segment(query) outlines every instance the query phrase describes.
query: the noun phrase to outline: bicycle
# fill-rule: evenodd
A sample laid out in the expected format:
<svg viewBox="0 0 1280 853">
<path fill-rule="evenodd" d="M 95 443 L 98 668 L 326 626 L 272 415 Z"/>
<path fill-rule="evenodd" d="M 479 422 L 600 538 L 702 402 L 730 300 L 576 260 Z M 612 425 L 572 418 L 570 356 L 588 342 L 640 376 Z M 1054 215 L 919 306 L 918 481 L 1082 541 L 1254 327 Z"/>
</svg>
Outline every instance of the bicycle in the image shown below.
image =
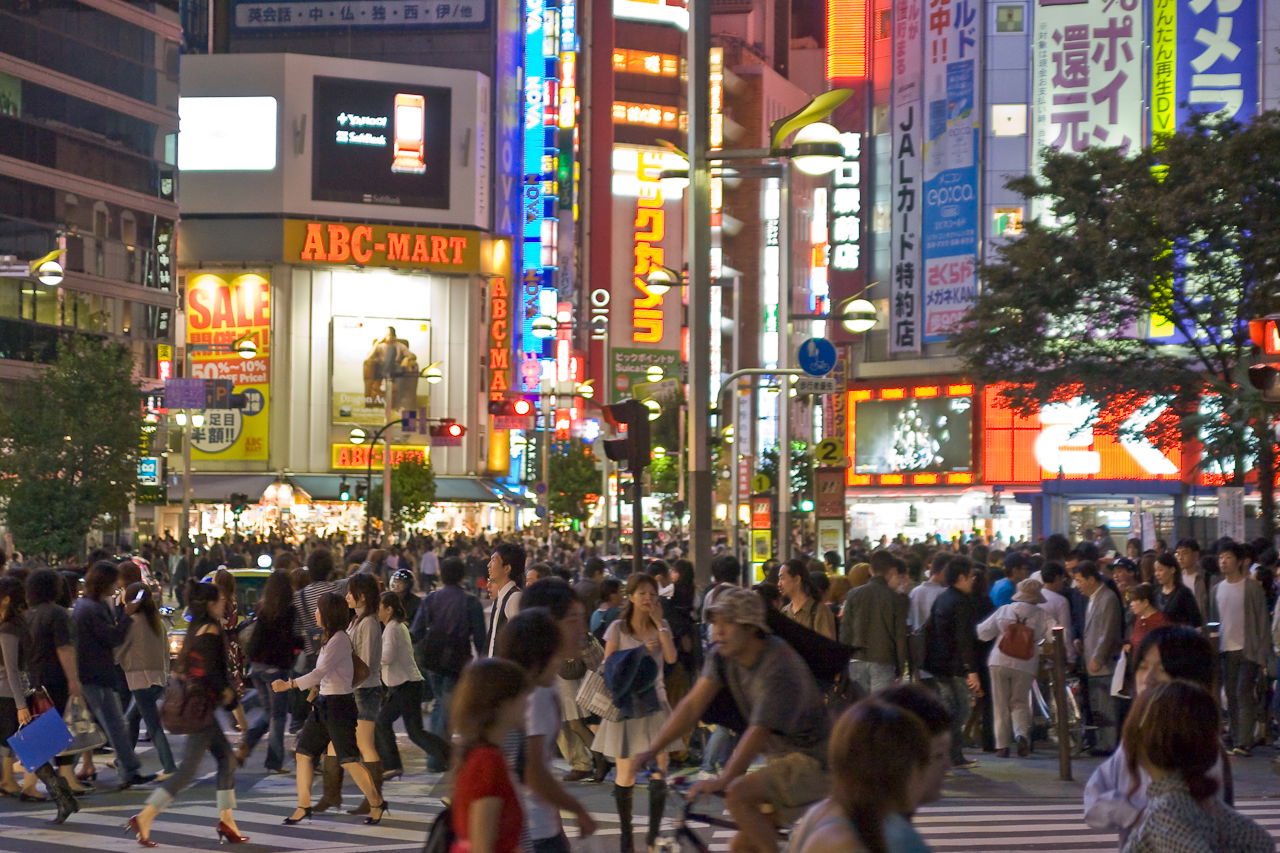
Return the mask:
<svg viewBox="0 0 1280 853">
<path fill-rule="evenodd" d="M 688 798 L 687 793 L 696 780 L 686 776 L 670 777 L 667 786 L 668 804 L 673 795 L 679 797 L 679 803 L 674 812 L 677 816 L 673 825 L 660 831 L 652 849 L 661 853 L 709 853 L 711 847 L 688 825 L 693 821 L 725 829 L 738 830 L 738 825 L 731 819 L 696 811 L 696 801 Z M 784 845 L 790 831 L 790 825 L 778 827 L 778 838 Z"/>
</svg>

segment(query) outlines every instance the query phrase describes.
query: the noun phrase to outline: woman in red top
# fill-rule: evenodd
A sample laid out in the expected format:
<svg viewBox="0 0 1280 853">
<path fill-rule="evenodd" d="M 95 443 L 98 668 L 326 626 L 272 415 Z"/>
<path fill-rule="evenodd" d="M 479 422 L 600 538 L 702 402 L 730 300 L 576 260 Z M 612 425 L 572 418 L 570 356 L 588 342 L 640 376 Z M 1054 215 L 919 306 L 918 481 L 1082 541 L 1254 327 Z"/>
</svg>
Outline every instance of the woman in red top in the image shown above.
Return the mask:
<svg viewBox="0 0 1280 853">
<path fill-rule="evenodd" d="M 452 806 L 452 823 L 457 839 L 450 853 L 515 853 L 519 851 L 523 815 L 518 795 L 499 746 L 507 734 L 520 726 L 524 719 L 528 687 L 526 675 L 519 666 L 510 661 L 488 658 L 475 661 L 464 669 L 452 697 L 450 719 L 455 748 L 455 776 Z"/>
<path fill-rule="evenodd" d="M 1131 588 L 1128 593 L 1128 601 L 1130 609 L 1134 616 L 1134 621 L 1125 650 L 1127 652 L 1139 646 L 1148 632 L 1162 626 L 1171 624 L 1167 615 L 1154 606 L 1155 591 L 1152 585 L 1144 583 Z"/>
</svg>

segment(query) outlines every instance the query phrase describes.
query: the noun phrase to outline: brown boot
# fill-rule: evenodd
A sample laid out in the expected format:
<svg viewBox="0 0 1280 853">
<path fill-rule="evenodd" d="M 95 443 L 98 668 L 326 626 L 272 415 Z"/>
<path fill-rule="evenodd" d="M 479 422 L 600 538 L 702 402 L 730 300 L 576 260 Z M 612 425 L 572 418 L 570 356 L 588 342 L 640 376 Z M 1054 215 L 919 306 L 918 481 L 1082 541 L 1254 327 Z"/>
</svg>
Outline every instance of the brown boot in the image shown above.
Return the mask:
<svg viewBox="0 0 1280 853">
<path fill-rule="evenodd" d="M 342 799 L 341 795 L 344 777 L 344 772 L 336 756 L 324 755 L 322 762 L 323 796 L 313 807 L 313 812 L 322 812 L 332 808 L 336 809 L 341 806 Z"/>
<path fill-rule="evenodd" d="M 362 762 L 371 779 L 379 800 L 382 801 L 383 776 L 383 766 L 381 760 L 372 762 Z M 361 804 L 346 813 L 353 815 L 368 815 L 370 811 L 370 804 L 367 798 L 362 798 Z"/>
</svg>

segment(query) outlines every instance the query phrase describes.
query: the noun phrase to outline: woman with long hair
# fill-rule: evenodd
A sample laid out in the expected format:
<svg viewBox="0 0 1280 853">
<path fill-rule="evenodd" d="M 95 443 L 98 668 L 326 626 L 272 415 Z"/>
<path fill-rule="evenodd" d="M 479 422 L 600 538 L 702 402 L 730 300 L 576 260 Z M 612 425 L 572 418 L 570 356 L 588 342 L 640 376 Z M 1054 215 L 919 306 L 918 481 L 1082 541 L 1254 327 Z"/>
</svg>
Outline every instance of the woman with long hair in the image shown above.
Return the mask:
<svg viewBox="0 0 1280 853">
<path fill-rule="evenodd" d="M 156 777 L 160 781 L 174 773 L 176 768 L 171 748 L 161 723 L 157 703 L 163 694 L 169 668 L 169 657 L 166 634 L 156 601 L 146 583 L 134 582 L 125 589 L 124 601 L 137 604 L 138 610 L 131 615 L 127 636 L 116 651 L 116 659 L 122 670 L 132 698 L 133 706 L 145 724 L 163 772 Z"/>
<path fill-rule="evenodd" d="M 678 657 L 670 629 L 662 616 L 657 582 L 650 574 L 634 573 L 628 578 L 626 599 L 619 617 L 609 627 L 605 634 L 605 663 L 615 654 L 643 647 L 655 661 L 659 675 L 655 684 L 659 708 L 644 716 L 618 721 L 602 720 L 591 748 L 616 762 L 616 773 L 613 793 L 621 823 L 623 853 L 632 851 L 632 811 L 637 768 L 630 758 L 655 740 L 671 711 L 661 674 L 665 665 L 674 663 Z M 652 844 L 656 836 L 666 795 L 665 777 L 669 755 L 661 752 L 656 758 L 660 772 L 649 779 L 650 820 L 648 843 Z"/>
<path fill-rule="evenodd" d="M 233 754 L 216 714 L 211 714 L 208 724 L 202 729 L 186 737 L 182 758 L 175 773 L 154 790 L 140 813 L 129 819 L 126 827 L 143 847 L 157 847 L 158 843 L 150 839 L 150 828 L 157 817 L 193 779 L 205 754 L 210 753 L 217 763 L 216 801 L 220 814 L 215 830 L 220 841 L 243 843 L 250 839 L 240 834 L 232 812 L 236 806 Z M 236 698 L 227 668 L 227 655 L 223 630 L 225 600 L 216 585 L 188 580 L 185 596 L 191 619 L 175 668 L 187 679 L 187 691 L 202 691 L 211 698 L 215 706 L 228 707 Z"/>
<path fill-rule="evenodd" d="M 787 561 L 780 569 L 778 585 L 781 593 L 788 601 L 781 611 L 795 622 L 832 640 L 836 640 L 836 625 L 834 616 L 828 607 L 823 606 L 823 596 L 810 574 L 806 560 L 796 558 Z"/>
<path fill-rule="evenodd" d="M 930 764 L 930 734 L 920 718 L 903 708 L 870 698 L 850 707 L 835 724 L 829 740 L 828 759 L 832 776 L 832 797 L 813 806 L 791 833 L 789 853 L 890 853 L 886 836 L 890 831 L 896 840 L 911 839 L 911 851 L 928 850 L 904 816 L 912 814 L 919 804 Z M 892 853 L 902 853 L 907 849 L 898 844 Z"/>
<path fill-rule="evenodd" d="M 1128 772 L 1136 789 L 1141 773 L 1152 779 L 1147 789 L 1149 801 L 1140 821 L 1123 846 L 1124 853 L 1162 853 L 1173 850 L 1194 850 L 1227 853 L 1272 853 L 1276 843 L 1262 827 L 1215 798 L 1220 783 L 1211 774 L 1221 754 L 1221 720 L 1216 699 L 1199 685 L 1187 681 L 1175 680 L 1154 685 L 1136 699 L 1126 719 L 1123 732 Z"/>
<path fill-rule="evenodd" d="M 32 573 L 26 581 L 26 597 L 28 605 L 26 620 L 30 644 L 26 658 L 26 668 L 30 686 L 45 689 L 60 716 L 64 713 L 69 697 L 83 695 L 78 671 L 76 650 L 73 640 L 73 627 L 68 611 L 70 600 L 66 578 L 59 570 L 43 569 Z M 94 790 L 92 786 L 82 786 L 74 775 L 74 756 L 57 756 L 55 762 L 62 780 L 72 793 L 83 794 Z"/>
<path fill-rule="evenodd" d="M 412 644 L 406 624 L 403 596 L 395 592 L 385 592 L 380 595 L 377 617 L 382 626 L 380 665 L 382 670 L 381 676 L 386 688 L 386 694 L 379 711 L 375 729 L 375 739 L 384 781 L 400 777 L 404 771 L 393 727 L 396 720 L 403 718 L 406 734 L 433 762 L 448 765 L 448 744 L 439 737 L 424 730 L 422 721 L 423 677 L 415 662 Z"/>
<path fill-rule="evenodd" d="M 288 696 L 276 693 L 269 688 L 273 681 L 289 678 L 302 643 L 295 630 L 295 613 L 290 572 L 278 568 L 266 579 L 255 615 L 255 624 L 245 647 L 245 654 L 249 662 L 251 681 L 263 704 L 262 714 L 247 730 L 236 750 L 237 763 L 243 765 L 258 742 L 269 732 L 265 768 L 270 773 L 284 773 L 284 736 L 289 707 Z"/>
<path fill-rule="evenodd" d="M 32 719 L 27 702 L 24 674 L 27 662 L 29 645 L 25 615 L 27 609 L 25 591 L 22 581 L 12 577 L 0 577 L 0 744 L 5 744 L 9 738 Z M 61 824 L 73 813 L 79 810 L 74 798 L 51 764 L 46 763 L 37 769 L 35 776 L 44 783 L 50 799 L 56 804 L 58 811 L 53 823 Z M 24 801 L 44 798 L 34 797 L 25 791 L 4 791 L 10 795 L 16 795 Z M 13 758 L 6 747 L 0 759 L 10 766 Z"/>
<path fill-rule="evenodd" d="M 228 673 L 232 687 L 236 694 L 236 701 L 229 707 L 238 731 L 245 732 L 248 727 L 247 717 L 240 700 L 245 695 L 246 672 L 244 652 L 238 638 L 240 619 L 236 594 L 236 586 L 235 575 L 222 566 L 214 573 L 213 582 L 218 589 L 223 600 L 224 617 L 222 625 L 228 660 Z"/>
<path fill-rule="evenodd" d="M 76 628 L 77 663 L 87 705 L 103 726 L 116 757 L 117 769 L 122 787 L 148 783 L 154 779 L 154 774 L 145 776 L 140 773 L 141 763 L 134 750 L 120 701 L 119 692 L 124 685 L 113 651 L 123 643 L 132 623 L 130 617 L 139 610 L 140 603 L 131 601 L 114 611 L 110 602 L 121 588 L 117 564 L 104 560 L 94 564 L 86 574 L 84 595 L 75 601 L 71 618 Z"/>
<path fill-rule="evenodd" d="M 347 600 L 334 593 L 324 593 L 319 599 L 315 616 L 324 633 L 322 646 L 315 668 L 309 673 L 290 680 L 277 680 L 270 685 L 274 692 L 281 693 L 294 688 L 305 690 L 318 687 L 318 695 L 297 742 L 295 755 L 298 807 L 283 823 L 292 826 L 311 817 L 311 784 L 316 760 L 331 747 L 340 766 L 350 774 L 371 805 L 365 824 L 379 824 L 388 806 L 376 792 L 371 777 L 361 762 L 356 733 L 357 708 L 354 693 L 354 652 L 347 631 L 350 615 Z"/>
<path fill-rule="evenodd" d="M 1164 613 L 1171 623 L 1198 628 L 1203 624 L 1203 617 L 1193 591 L 1184 586 L 1182 571 L 1174 554 L 1166 552 L 1156 556 L 1154 571 L 1156 581 L 1154 602 L 1157 609 Z"/>
<path fill-rule="evenodd" d="M 465 666 L 453 691 L 449 719 L 455 749 L 452 812 L 452 826 L 457 839 L 472 853 L 515 853 L 521 849 L 520 839 L 524 813 L 512 777 L 501 750 L 502 742 L 522 725 L 529 686 L 524 670 L 514 662 L 484 657 Z"/>
<path fill-rule="evenodd" d="M 357 574 L 347 579 L 346 600 L 354 615 L 347 630 L 354 652 L 368 667 L 369 672 L 366 678 L 354 687 L 354 696 L 357 708 L 356 736 L 360 754 L 366 770 L 372 779 L 378 800 L 382 799 L 383 770 L 376 744 L 375 730 L 383 695 L 383 683 L 381 675 L 381 626 L 377 618 L 380 590 L 377 577 L 369 574 Z M 347 811 L 350 815 L 364 815 L 370 812 L 370 800 L 366 798 L 355 808 Z"/>
</svg>

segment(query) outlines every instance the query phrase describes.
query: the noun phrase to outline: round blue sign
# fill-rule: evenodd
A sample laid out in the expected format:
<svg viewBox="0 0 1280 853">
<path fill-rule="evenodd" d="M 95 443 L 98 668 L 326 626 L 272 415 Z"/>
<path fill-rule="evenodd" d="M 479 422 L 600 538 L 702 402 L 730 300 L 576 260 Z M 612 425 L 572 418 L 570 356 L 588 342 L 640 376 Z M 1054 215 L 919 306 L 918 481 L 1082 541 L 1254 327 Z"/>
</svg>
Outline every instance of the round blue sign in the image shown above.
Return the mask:
<svg viewBox="0 0 1280 853">
<path fill-rule="evenodd" d="M 807 374 L 817 377 L 824 376 L 834 369 L 837 358 L 836 348 L 829 340 L 822 338 L 810 338 L 800 345 L 797 360 L 798 364 Z"/>
</svg>

